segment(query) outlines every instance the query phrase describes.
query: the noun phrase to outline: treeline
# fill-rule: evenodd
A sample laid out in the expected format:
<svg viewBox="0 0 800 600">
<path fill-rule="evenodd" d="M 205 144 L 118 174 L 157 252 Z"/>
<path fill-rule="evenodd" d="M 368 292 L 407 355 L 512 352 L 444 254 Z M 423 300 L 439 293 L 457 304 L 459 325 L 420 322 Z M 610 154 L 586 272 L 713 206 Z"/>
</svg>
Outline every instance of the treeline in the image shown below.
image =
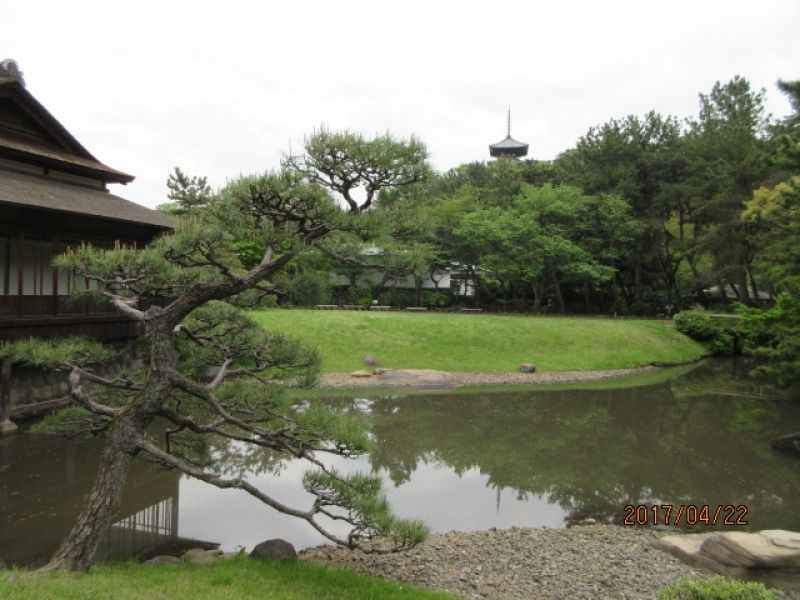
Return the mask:
<svg viewBox="0 0 800 600">
<path fill-rule="evenodd" d="M 789 95 L 795 113 L 786 119 L 772 123 L 764 110 L 764 91 L 753 91 L 747 80 L 738 77 L 727 83 L 717 83 L 709 94 L 701 94 L 699 115 L 684 120 L 655 113 L 616 119 L 590 129 L 575 145 L 551 162 L 500 160 L 462 165 L 443 174 L 434 174 L 412 190 L 402 188 L 381 197 L 377 209 L 406 214 L 418 227 L 414 239 L 431 269 L 451 266 L 476 267 L 477 293 L 474 300 L 454 298 L 455 302 L 471 301 L 485 307 L 524 311 L 577 312 L 644 315 L 671 314 L 694 305 L 709 307 L 737 302 L 753 306 L 770 304 L 797 265 L 797 194 L 800 165 L 798 122 L 799 82 L 779 82 L 780 89 Z"/>
</svg>

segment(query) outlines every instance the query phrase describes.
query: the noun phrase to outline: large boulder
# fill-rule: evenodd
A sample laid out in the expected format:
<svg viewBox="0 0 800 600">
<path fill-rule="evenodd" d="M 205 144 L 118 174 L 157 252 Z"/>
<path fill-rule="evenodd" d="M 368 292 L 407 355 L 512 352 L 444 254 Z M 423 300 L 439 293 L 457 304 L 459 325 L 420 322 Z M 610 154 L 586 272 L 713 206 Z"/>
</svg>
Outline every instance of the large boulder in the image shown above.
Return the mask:
<svg viewBox="0 0 800 600">
<path fill-rule="evenodd" d="M 733 532 L 717 532 L 711 533 L 667 536 L 655 542 L 657 547 L 675 556 L 688 564 L 730 577 L 760 581 L 770 586 L 800 592 L 800 533 L 781 530 L 765 530 L 757 533 Z"/>
<path fill-rule="evenodd" d="M 433 389 L 442 388 L 453 388 L 457 383 L 455 377 L 449 373 L 444 371 L 421 369 L 399 369 L 382 371 L 377 377 L 379 383 L 382 387 L 399 388 Z"/>
<path fill-rule="evenodd" d="M 282 539 L 271 539 L 260 543 L 254 547 L 249 556 L 254 559 L 267 560 L 297 560 L 297 554 L 295 549 L 292 544 Z"/>
</svg>

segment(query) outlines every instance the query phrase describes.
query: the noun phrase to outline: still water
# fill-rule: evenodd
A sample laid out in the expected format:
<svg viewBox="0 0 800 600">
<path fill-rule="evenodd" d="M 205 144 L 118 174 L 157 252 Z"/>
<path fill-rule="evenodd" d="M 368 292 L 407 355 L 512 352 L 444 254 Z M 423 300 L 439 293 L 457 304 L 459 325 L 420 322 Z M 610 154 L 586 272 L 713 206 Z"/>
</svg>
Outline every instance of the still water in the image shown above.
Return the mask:
<svg viewBox="0 0 800 600">
<path fill-rule="evenodd" d="M 424 520 L 435 531 L 466 530 L 518 526 L 562 527 L 587 517 L 622 524 L 625 504 L 711 505 L 746 505 L 748 529 L 782 528 L 800 531 L 800 458 L 771 450 L 769 439 L 800 429 L 800 401 L 773 396 L 747 378 L 747 367 L 732 361 L 711 361 L 700 365 L 657 374 L 650 382 L 599 389 L 560 388 L 526 391 L 339 398 L 317 401 L 370 418 L 378 446 L 371 455 L 332 463 L 342 470 L 372 471 L 381 474 L 390 500 L 400 515 Z M 217 542 L 226 550 L 252 546 L 265 539 L 282 536 L 300 548 L 322 542 L 322 538 L 305 523 L 277 514 L 241 491 L 223 490 L 138 462 L 132 469 L 120 515 L 102 552 L 107 557 L 136 554 L 153 545 L 169 540 Z M 51 436 L 24 434 L 0 440 L 0 559 L 9 564 L 33 564 L 43 561 L 68 531 L 93 478 L 101 445 L 97 440 L 67 440 Z M 215 449 L 229 473 L 241 473 L 280 500 L 304 507 L 311 501 L 300 484 L 307 465 L 230 445 Z"/>
</svg>

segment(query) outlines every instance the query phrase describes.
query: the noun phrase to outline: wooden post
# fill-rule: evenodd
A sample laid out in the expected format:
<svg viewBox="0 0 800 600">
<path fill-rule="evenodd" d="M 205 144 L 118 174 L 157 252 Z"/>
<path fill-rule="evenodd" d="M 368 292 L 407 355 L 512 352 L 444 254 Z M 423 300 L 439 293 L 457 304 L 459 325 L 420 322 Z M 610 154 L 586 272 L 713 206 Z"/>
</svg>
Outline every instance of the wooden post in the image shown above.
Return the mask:
<svg viewBox="0 0 800 600">
<path fill-rule="evenodd" d="M 11 238 L 7 238 L 5 242 L 6 247 L 5 258 L 4 273 L 2 285 L 2 295 L 11 296 L 10 276 L 11 258 Z"/>
<path fill-rule="evenodd" d="M 58 315 L 58 298 L 59 276 L 59 272 L 58 267 L 52 266 L 52 315 Z M 50 261 L 52 261 L 57 254 L 58 250 L 59 239 L 57 235 L 52 241 Z"/>
<path fill-rule="evenodd" d="M 17 431 L 17 426 L 10 420 L 11 408 L 11 358 L 0 358 L 0 436 L 12 434 Z"/>
</svg>

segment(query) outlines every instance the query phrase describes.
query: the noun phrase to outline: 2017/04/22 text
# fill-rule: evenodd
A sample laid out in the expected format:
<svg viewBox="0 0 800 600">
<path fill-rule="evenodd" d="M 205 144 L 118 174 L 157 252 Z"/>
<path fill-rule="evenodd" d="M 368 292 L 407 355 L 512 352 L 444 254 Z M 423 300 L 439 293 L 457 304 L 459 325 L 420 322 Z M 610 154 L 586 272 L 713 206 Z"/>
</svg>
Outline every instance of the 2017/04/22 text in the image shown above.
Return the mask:
<svg viewBox="0 0 800 600">
<path fill-rule="evenodd" d="M 668 504 L 658 505 L 640 505 L 626 504 L 624 508 L 624 514 L 623 525 L 665 525 L 669 526 L 692 525 L 701 525 L 714 526 L 718 525 L 739 526 L 744 526 L 748 524 L 746 519 L 749 509 L 747 505 L 672 505 Z"/>
</svg>

